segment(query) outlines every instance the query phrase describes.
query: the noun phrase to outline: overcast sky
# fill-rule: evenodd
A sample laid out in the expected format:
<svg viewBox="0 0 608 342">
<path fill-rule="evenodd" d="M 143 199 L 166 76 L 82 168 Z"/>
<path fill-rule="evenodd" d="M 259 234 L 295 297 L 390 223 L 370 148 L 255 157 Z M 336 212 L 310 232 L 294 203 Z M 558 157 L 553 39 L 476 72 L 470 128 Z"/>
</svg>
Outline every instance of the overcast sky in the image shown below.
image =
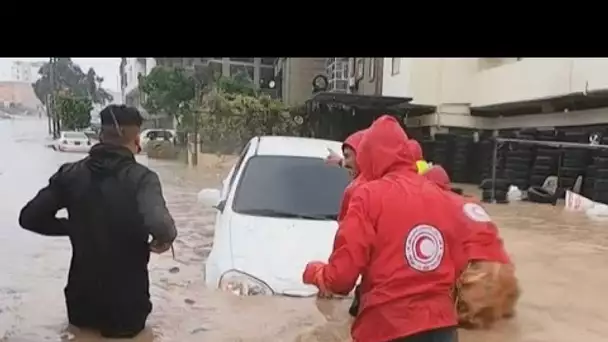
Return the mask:
<svg viewBox="0 0 608 342">
<path fill-rule="evenodd" d="M 91 66 L 95 70 L 97 74 L 104 78 L 103 87 L 116 92 L 120 92 L 119 70 L 120 58 L 72 58 L 72 60 L 82 68 L 85 73 Z M 0 58 L 0 81 L 7 80 L 10 76 L 12 62 L 17 60 L 26 61 L 48 61 L 48 58 Z"/>
</svg>

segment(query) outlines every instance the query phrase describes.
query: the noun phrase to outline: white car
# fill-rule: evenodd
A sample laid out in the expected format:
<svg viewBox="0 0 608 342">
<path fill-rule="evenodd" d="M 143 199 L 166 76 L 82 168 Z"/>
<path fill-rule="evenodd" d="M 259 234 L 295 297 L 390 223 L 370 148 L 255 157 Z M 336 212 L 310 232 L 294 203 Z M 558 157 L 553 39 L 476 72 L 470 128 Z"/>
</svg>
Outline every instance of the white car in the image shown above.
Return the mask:
<svg viewBox="0 0 608 342">
<path fill-rule="evenodd" d="M 148 141 L 163 140 L 168 140 L 175 144 L 176 131 L 171 129 L 147 129 L 142 131 L 140 135 L 140 141 L 141 145 L 145 151 Z"/>
<path fill-rule="evenodd" d="M 217 209 L 213 246 L 206 263 L 205 273 L 207 286 L 229 291 L 239 295 L 284 295 L 301 297 L 315 295 L 317 291 L 315 287 L 302 283 L 302 273 L 307 262 L 315 260 L 326 261 L 330 255 L 337 227 L 336 219 L 344 189 L 350 180 L 346 170 L 324 163 L 329 149 L 340 151 L 342 142 L 294 137 L 264 136 L 251 139 L 223 183 L 223 190 L 203 189 L 199 194 L 199 202 Z"/>
<path fill-rule="evenodd" d="M 89 151 L 92 145 L 91 141 L 84 132 L 68 131 L 62 131 L 59 138 L 54 141 L 52 147 L 56 150 L 64 152 L 81 152 L 85 153 Z"/>
</svg>

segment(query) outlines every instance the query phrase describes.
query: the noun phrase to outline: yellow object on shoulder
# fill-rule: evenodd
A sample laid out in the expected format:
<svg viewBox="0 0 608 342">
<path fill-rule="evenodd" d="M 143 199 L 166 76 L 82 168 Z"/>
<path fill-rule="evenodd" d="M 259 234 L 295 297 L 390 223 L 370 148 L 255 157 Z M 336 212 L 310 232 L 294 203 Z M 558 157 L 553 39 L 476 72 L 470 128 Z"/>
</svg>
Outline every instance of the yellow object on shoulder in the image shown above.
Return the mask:
<svg viewBox="0 0 608 342">
<path fill-rule="evenodd" d="M 424 160 L 418 160 L 416 163 L 417 170 L 418 174 L 422 175 L 423 174 L 430 168 L 429 164 Z"/>
</svg>

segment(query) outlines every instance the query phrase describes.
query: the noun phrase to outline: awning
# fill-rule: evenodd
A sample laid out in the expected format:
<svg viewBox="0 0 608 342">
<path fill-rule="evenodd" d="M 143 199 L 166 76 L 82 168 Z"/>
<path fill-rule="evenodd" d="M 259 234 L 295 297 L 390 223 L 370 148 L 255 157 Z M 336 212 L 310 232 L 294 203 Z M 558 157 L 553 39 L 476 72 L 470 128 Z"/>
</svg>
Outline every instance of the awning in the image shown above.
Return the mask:
<svg viewBox="0 0 608 342">
<path fill-rule="evenodd" d="M 363 95 L 331 92 L 321 92 L 313 95 L 313 97 L 308 101 L 326 104 L 342 104 L 342 105 L 360 108 L 384 108 L 395 107 L 400 105 L 409 103 L 413 98 L 366 95 Z"/>
</svg>

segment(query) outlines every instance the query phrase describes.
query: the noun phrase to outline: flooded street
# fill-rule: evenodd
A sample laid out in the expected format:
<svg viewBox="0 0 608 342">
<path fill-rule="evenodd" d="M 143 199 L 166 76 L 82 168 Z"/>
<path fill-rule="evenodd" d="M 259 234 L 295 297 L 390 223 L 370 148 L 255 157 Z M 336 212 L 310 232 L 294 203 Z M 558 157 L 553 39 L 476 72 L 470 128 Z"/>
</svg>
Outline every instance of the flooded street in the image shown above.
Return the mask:
<svg viewBox="0 0 608 342">
<path fill-rule="evenodd" d="M 301 299 L 274 297 L 239 297 L 205 288 L 203 279 L 205 259 L 211 249 L 215 211 L 196 204 L 196 195 L 201 188 L 218 185 L 227 164 L 212 163 L 194 170 L 175 162 L 148 160 L 144 157 L 140 161 L 159 173 L 169 207 L 176 221 L 179 235 L 175 244 L 176 260 L 168 253 L 162 256 L 152 255 L 150 263 L 151 291 L 154 307 L 147 330 L 134 341 L 173 341 L 177 342 L 224 341 L 292 341 L 301 333 L 300 341 L 332 341 L 330 330 L 306 335 L 308 331 L 326 324 L 313 299 Z M 490 213 L 501 229 L 501 233 L 516 265 L 523 292 L 515 319 L 502 322 L 489 331 L 462 331 L 459 342 L 540 342 L 605 341 L 608 334 L 608 308 L 603 299 L 608 281 L 608 273 L 604 270 L 608 261 L 608 228 L 605 223 L 590 222 L 583 215 L 564 213 L 561 207 L 517 203 L 489 206 Z M 76 341 L 103 341 L 93 333 L 68 330 L 63 293 L 71 251 L 68 239 L 39 236 L 21 229 L 17 221 L 19 210 L 46 182 L 62 163 L 79 159 L 82 155 L 56 152 L 44 146 L 47 128 L 44 120 L 0 120 L 0 242 L 0 342 Z M 339 319 L 346 320 L 347 301 L 337 301 L 334 308 Z"/>
</svg>

